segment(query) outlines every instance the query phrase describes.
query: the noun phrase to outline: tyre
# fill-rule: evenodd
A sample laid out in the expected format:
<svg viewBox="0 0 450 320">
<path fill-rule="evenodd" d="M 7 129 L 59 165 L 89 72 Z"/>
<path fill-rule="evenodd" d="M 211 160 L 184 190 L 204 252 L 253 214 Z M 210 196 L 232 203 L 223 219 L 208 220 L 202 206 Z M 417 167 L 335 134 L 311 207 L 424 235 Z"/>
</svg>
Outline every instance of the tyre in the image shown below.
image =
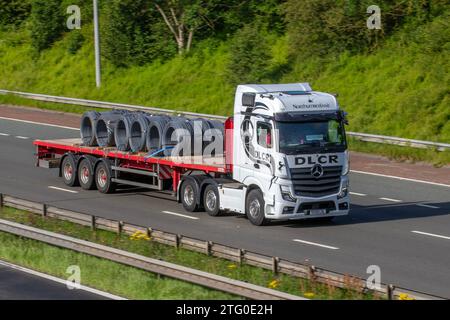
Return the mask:
<svg viewBox="0 0 450 320">
<path fill-rule="evenodd" d="M 114 192 L 116 187 L 116 184 L 111 181 L 112 177 L 111 176 L 111 171 L 109 167 L 106 163 L 102 161 L 97 166 L 95 172 L 95 181 L 98 191 L 105 194 Z"/>
<path fill-rule="evenodd" d="M 265 216 L 265 204 L 262 192 L 258 189 L 254 189 L 249 192 L 247 196 L 246 203 L 246 214 L 248 218 L 253 225 L 260 226 L 264 225 L 267 222 Z"/>
<path fill-rule="evenodd" d="M 93 169 L 93 164 L 89 159 L 85 158 L 80 163 L 78 167 L 78 179 L 81 187 L 85 190 L 91 190 L 96 188 Z"/>
<path fill-rule="evenodd" d="M 198 195 L 198 189 L 194 181 L 190 180 L 185 180 L 182 185 L 181 190 L 181 201 L 183 206 L 186 211 L 193 212 L 198 211 L 199 207 L 197 203 Z"/>
<path fill-rule="evenodd" d="M 220 215 L 220 203 L 218 190 L 216 185 L 210 184 L 205 189 L 203 195 L 203 205 L 205 209 L 206 212 L 211 216 L 216 216 Z"/>
<path fill-rule="evenodd" d="M 71 187 L 78 186 L 79 184 L 76 167 L 76 163 L 75 158 L 71 155 L 69 155 L 65 157 L 64 158 L 61 165 L 61 171 L 63 180 L 66 185 Z"/>
</svg>

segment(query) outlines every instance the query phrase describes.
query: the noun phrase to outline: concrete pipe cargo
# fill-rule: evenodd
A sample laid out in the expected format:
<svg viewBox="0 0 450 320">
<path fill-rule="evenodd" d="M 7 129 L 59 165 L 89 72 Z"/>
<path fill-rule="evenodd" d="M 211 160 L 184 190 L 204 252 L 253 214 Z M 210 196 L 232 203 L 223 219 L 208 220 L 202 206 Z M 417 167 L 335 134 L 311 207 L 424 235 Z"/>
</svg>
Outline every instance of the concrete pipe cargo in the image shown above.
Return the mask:
<svg viewBox="0 0 450 320">
<path fill-rule="evenodd" d="M 99 118 L 96 123 L 95 130 L 96 137 L 98 146 L 103 147 L 112 147 L 116 145 L 115 140 L 115 128 L 118 121 L 128 114 L 130 114 L 130 112 L 126 110 L 113 110 L 115 111 L 105 112 L 101 113 Z"/>
<path fill-rule="evenodd" d="M 146 139 L 146 150 L 151 154 L 156 152 L 162 149 L 163 145 L 162 138 L 164 133 L 164 129 L 167 123 L 173 119 L 169 116 L 163 115 L 158 115 L 150 118 L 149 126 L 148 127 Z M 162 154 L 157 154 L 160 155 Z"/>
<path fill-rule="evenodd" d="M 88 146 L 97 146 L 97 142 L 95 132 L 96 124 L 101 114 L 95 111 L 87 111 L 82 115 L 81 119 L 80 128 L 80 132 L 82 143 L 83 145 Z"/>
<path fill-rule="evenodd" d="M 191 124 L 190 120 L 183 117 L 179 117 L 175 118 L 172 118 L 166 125 L 163 131 L 162 142 L 163 148 L 169 148 L 164 151 L 164 156 L 187 156 L 192 155 L 193 149 L 193 128 Z M 184 150 L 178 151 L 175 147 L 178 143 L 183 141 L 187 141 L 190 140 L 190 152 L 185 152 L 188 150 Z"/>
<path fill-rule="evenodd" d="M 137 152 L 144 151 L 146 147 L 147 132 L 149 128 L 150 120 L 151 122 L 152 115 L 144 112 L 136 112 L 135 117 L 131 123 L 129 140 L 130 150 L 133 152 Z"/>
</svg>

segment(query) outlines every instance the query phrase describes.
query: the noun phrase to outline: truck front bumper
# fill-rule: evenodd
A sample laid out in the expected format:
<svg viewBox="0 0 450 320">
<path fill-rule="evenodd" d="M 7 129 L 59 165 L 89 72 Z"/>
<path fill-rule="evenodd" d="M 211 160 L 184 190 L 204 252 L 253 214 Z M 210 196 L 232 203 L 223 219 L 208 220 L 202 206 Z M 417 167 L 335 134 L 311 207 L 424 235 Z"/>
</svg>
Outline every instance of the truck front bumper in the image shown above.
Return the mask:
<svg viewBox="0 0 450 320">
<path fill-rule="evenodd" d="M 266 218 L 276 220 L 306 219 L 330 217 L 347 215 L 349 213 L 350 205 L 350 199 L 348 193 L 348 181 L 345 177 L 341 182 L 339 193 L 329 195 L 320 197 L 312 197 L 296 196 L 294 197 L 295 201 L 287 201 L 281 196 L 281 192 L 274 195 L 274 200 L 271 205 L 266 205 Z M 344 188 L 347 191 L 343 192 Z"/>
</svg>

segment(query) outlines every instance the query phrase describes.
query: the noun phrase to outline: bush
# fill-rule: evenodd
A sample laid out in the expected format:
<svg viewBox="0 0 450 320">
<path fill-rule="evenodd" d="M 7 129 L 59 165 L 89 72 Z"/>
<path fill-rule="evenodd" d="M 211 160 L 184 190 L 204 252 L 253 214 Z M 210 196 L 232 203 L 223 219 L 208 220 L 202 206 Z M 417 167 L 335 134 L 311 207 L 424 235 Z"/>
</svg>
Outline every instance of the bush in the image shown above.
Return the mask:
<svg viewBox="0 0 450 320">
<path fill-rule="evenodd" d="M 28 17 L 30 13 L 31 7 L 29 0 L 0 0 L 0 25 L 6 26 L 7 25 L 18 25 Z"/>
<path fill-rule="evenodd" d="M 267 43 L 266 39 L 261 34 L 261 30 L 256 25 L 252 24 L 246 26 L 236 33 L 231 45 L 230 50 L 231 55 L 227 70 L 228 81 L 234 85 L 240 83 L 252 83 L 259 82 L 268 74 L 269 70 L 271 56 L 270 55 L 270 47 Z"/>
<path fill-rule="evenodd" d="M 288 0 L 284 7 L 285 9 L 291 56 L 303 59 L 312 57 L 321 58 L 329 56 L 335 56 L 345 51 L 353 53 L 358 53 L 378 47 L 381 39 L 391 34 L 406 22 L 412 20 L 419 24 L 433 16 L 438 15 L 444 6 L 444 0 L 394 0 L 380 0 L 376 2 L 381 11 L 381 30 L 369 30 L 365 24 L 369 15 L 366 11 L 373 1 L 367 0 Z"/>
<path fill-rule="evenodd" d="M 142 65 L 151 61 L 156 58 L 167 58 L 175 53 L 176 49 L 171 38 L 167 36 L 166 27 L 160 20 L 151 2 L 144 0 L 112 0 L 110 4 L 104 8 L 104 19 L 102 22 L 103 53 L 107 59 L 117 66 Z"/>
<path fill-rule="evenodd" d="M 67 41 L 67 51 L 71 54 L 76 54 L 76 53 L 82 46 L 85 40 L 84 36 L 83 35 L 80 30 L 74 30 L 69 33 Z"/>
<path fill-rule="evenodd" d="M 58 39 L 59 39 L 64 29 L 64 15 L 61 9 L 61 0 L 34 0 L 32 4 L 31 17 L 31 28 L 32 40 L 31 44 L 34 50 L 38 53 L 48 48 Z"/>
</svg>

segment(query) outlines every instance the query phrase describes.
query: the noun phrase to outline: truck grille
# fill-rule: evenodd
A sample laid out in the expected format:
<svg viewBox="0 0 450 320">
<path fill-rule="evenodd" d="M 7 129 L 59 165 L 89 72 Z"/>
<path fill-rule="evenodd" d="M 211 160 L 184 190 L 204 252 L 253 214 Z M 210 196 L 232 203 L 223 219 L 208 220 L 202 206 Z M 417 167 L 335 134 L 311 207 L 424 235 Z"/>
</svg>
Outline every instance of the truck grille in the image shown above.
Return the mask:
<svg viewBox="0 0 450 320">
<path fill-rule="evenodd" d="M 342 166 L 330 166 L 326 167 L 323 167 L 323 175 L 317 179 L 311 175 L 311 168 L 291 168 L 290 171 L 293 183 L 295 194 L 300 196 L 315 197 L 319 197 L 331 194 L 334 194 L 338 192 L 340 187 L 340 178 L 342 170 Z"/>
</svg>

